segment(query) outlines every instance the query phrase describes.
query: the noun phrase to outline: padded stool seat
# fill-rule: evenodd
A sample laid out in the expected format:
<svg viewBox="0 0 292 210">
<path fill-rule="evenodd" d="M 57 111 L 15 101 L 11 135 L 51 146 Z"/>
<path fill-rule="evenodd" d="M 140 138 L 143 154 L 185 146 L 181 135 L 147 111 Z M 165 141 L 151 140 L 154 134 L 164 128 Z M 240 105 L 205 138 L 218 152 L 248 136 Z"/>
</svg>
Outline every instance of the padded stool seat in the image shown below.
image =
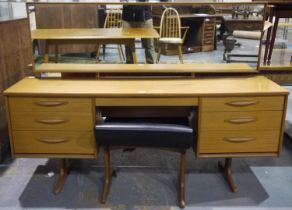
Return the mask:
<svg viewBox="0 0 292 210">
<path fill-rule="evenodd" d="M 104 147 L 104 184 L 101 201 L 102 203 L 106 203 L 111 177 L 110 154 L 110 147 L 114 146 L 123 147 L 147 147 L 166 148 L 180 153 L 179 191 L 179 206 L 184 209 L 185 203 L 185 179 L 184 177 L 185 173 L 186 149 L 190 148 L 194 143 L 193 129 L 187 126 L 188 124 L 188 119 L 186 118 L 107 118 L 103 124 L 96 125 L 95 130 L 95 135 L 97 144 Z"/>
<path fill-rule="evenodd" d="M 96 139 L 99 145 L 123 146 L 146 147 L 153 147 L 176 148 L 180 148 L 187 149 L 191 147 L 193 143 L 193 130 L 187 126 L 187 118 L 169 118 L 171 119 L 164 118 L 160 119 L 146 118 L 140 118 L 136 119 L 130 118 L 111 118 L 106 120 L 104 124 L 96 125 L 95 132 Z"/>
</svg>

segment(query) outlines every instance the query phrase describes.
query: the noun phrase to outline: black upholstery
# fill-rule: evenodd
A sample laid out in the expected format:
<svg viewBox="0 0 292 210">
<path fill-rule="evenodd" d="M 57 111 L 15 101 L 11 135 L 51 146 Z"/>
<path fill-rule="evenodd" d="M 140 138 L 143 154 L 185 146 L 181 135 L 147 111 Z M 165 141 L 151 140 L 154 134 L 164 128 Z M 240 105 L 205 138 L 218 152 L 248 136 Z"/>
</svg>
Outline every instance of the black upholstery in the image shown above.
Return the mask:
<svg viewBox="0 0 292 210">
<path fill-rule="evenodd" d="M 110 118 L 105 120 L 104 124 L 96 125 L 95 132 L 96 140 L 99 145 L 108 146 L 123 146 L 146 147 L 159 147 L 170 148 L 187 149 L 192 146 L 194 141 L 193 132 L 191 128 L 187 126 L 188 122 L 187 118 Z"/>
</svg>

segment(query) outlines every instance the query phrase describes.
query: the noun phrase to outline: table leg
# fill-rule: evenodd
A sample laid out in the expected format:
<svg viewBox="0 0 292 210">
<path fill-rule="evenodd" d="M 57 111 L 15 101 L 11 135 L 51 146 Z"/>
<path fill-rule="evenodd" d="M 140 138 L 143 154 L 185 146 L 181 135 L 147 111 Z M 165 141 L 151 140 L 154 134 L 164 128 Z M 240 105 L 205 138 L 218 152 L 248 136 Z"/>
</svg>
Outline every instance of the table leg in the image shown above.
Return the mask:
<svg viewBox="0 0 292 210">
<path fill-rule="evenodd" d="M 53 192 L 55 193 L 53 194 L 57 194 L 60 193 L 62 189 L 65 182 L 66 178 L 69 173 L 69 163 L 68 159 L 61 159 L 60 162 L 60 169 L 59 174 L 56 181 Z"/>
<path fill-rule="evenodd" d="M 264 57 L 264 64 L 267 62 L 267 58 L 269 50 L 270 42 L 270 38 L 272 30 L 272 27 L 270 27 L 267 32 L 266 43 Z M 270 10 L 269 20 L 268 18 L 269 22 L 271 22 L 273 21 L 273 8 L 270 8 L 271 12 Z"/>
<path fill-rule="evenodd" d="M 133 39 L 129 46 L 130 46 L 131 50 L 132 58 L 134 64 L 138 63 L 137 62 L 136 52 L 135 45 L 135 39 Z"/>
<path fill-rule="evenodd" d="M 268 59 L 267 61 L 269 65 L 272 55 L 272 53 L 274 46 L 276 36 L 277 30 L 279 19 L 279 17 L 276 17 L 275 22 L 273 27 L 273 31 L 272 35 L 271 42 L 268 54 Z"/>
<path fill-rule="evenodd" d="M 237 192 L 237 188 L 232 176 L 232 170 L 231 172 L 232 162 L 232 158 L 226 158 L 225 161 L 225 165 L 223 166 L 221 162 L 218 162 L 218 166 L 221 172 L 223 172 L 228 183 L 230 188 L 233 193 Z"/>
<path fill-rule="evenodd" d="M 58 63 L 59 61 L 59 45 L 56 44 L 55 47 L 55 63 Z"/>
<path fill-rule="evenodd" d="M 48 63 L 49 61 L 49 44 L 47 39 L 45 42 L 45 52 L 44 59 L 44 63 Z"/>
</svg>

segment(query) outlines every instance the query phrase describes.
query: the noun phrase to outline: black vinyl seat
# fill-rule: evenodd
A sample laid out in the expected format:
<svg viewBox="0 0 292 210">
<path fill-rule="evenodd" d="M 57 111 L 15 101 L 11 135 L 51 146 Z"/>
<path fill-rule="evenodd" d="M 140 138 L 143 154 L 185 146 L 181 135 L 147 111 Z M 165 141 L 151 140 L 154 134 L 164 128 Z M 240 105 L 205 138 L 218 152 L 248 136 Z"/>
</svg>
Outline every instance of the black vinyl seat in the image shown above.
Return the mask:
<svg viewBox="0 0 292 210">
<path fill-rule="evenodd" d="M 110 147 L 116 146 L 121 147 L 140 147 L 163 148 L 179 152 L 181 155 L 179 179 L 179 206 L 184 209 L 185 203 L 185 191 L 184 187 L 185 163 L 185 156 L 186 150 L 194 145 L 194 138 L 193 129 L 188 126 L 188 119 L 183 117 L 178 118 L 107 118 L 103 124 L 96 125 L 95 130 L 95 135 L 98 146 L 104 146 L 104 153 L 105 169 L 104 184 L 101 202 L 105 204 L 108 195 L 111 176 L 110 167 Z"/>
</svg>

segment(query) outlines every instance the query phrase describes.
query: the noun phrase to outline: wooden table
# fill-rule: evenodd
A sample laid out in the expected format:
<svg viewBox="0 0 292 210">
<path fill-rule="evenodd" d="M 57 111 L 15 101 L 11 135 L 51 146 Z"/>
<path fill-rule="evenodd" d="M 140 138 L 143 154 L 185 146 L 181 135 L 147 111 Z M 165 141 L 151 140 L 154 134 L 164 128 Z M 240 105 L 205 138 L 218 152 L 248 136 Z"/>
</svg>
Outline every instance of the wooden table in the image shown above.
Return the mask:
<svg viewBox="0 0 292 210">
<path fill-rule="evenodd" d="M 275 83 L 262 76 L 242 77 L 204 79 L 150 80 L 52 80 L 26 78 L 11 87 L 4 92 L 9 123 L 10 139 L 13 157 L 72 158 L 96 158 L 98 150 L 95 144 L 94 129 L 96 122 L 97 111 L 105 107 L 110 107 L 115 111 L 123 108 L 140 107 L 159 107 L 164 109 L 172 107 L 193 110 L 194 107 L 198 107 L 198 117 L 195 129 L 197 138 L 194 146 L 198 157 L 226 157 L 226 163 L 223 171 L 233 192 L 237 190 L 231 175 L 231 157 L 261 156 L 278 156 L 281 150 L 288 91 Z M 60 192 L 62 185 L 67 174 L 66 161 L 62 159 L 62 164 L 60 170 L 60 176 L 55 187 L 55 193 Z M 167 116 L 174 116 L 171 111 Z"/>
<path fill-rule="evenodd" d="M 269 22 L 273 22 L 273 18 L 275 17 L 275 19 L 273 27 L 268 29 L 267 34 L 265 51 L 264 56 L 264 64 L 270 64 L 274 46 L 275 41 L 276 37 L 279 20 L 281 18 L 292 18 L 292 1 L 269 1 L 269 5 L 268 6 L 270 10 L 270 13 L 268 18 Z"/>
<path fill-rule="evenodd" d="M 55 45 L 56 55 L 58 54 L 58 46 L 66 44 L 116 44 L 126 44 L 130 46 L 132 53 L 134 63 L 137 63 L 135 48 L 135 38 L 159 38 L 157 31 L 152 28 L 97 28 L 95 29 L 36 29 L 31 32 L 31 36 L 33 40 L 46 40 L 45 53 L 45 63 L 48 63 L 49 58 L 48 57 L 49 49 L 49 45 Z"/>
</svg>

